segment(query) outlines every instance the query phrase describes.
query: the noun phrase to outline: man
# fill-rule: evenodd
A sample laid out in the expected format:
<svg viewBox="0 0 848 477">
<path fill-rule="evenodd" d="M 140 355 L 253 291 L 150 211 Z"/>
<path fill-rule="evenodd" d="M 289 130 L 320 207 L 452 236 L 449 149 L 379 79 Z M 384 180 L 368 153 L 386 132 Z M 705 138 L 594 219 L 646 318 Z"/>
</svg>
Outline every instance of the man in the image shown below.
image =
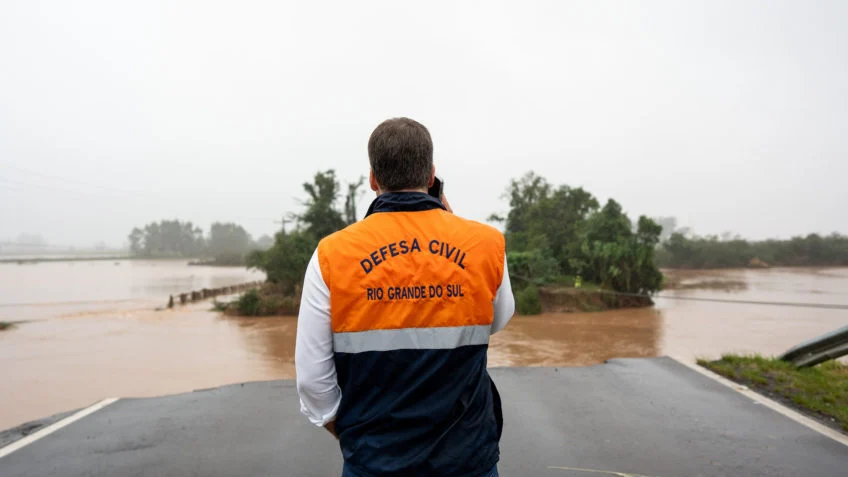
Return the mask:
<svg viewBox="0 0 848 477">
<path fill-rule="evenodd" d="M 457 217 L 440 200 L 426 193 L 434 183 L 433 148 L 428 129 L 409 118 L 387 119 L 375 129 L 369 140 L 370 186 L 378 195 L 363 220 L 321 240 L 306 272 L 298 322 L 295 358 L 301 409 L 314 425 L 323 426 L 339 439 L 344 461 L 344 476 L 496 476 L 502 420 L 499 395 L 486 370 L 489 335 L 503 328 L 515 311 L 506 264 L 504 236 L 492 227 Z"/>
</svg>

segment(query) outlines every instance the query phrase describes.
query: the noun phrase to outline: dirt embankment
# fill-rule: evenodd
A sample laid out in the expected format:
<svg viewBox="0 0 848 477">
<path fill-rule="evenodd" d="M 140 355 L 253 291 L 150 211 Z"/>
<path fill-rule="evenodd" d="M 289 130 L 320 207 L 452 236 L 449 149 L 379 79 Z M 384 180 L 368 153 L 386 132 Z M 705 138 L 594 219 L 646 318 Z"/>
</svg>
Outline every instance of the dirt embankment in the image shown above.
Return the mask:
<svg viewBox="0 0 848 477">
<path fill-rule="evenodd" d="M 569 288 L 558 288 L 546 287 L 539 290 L 543 313 L 552 313 L 590 312 L 624 308 L 636 308 L 652 306 L 653 302 L 649 296 L 621 296 L 600 291 Z"/>
</svg>

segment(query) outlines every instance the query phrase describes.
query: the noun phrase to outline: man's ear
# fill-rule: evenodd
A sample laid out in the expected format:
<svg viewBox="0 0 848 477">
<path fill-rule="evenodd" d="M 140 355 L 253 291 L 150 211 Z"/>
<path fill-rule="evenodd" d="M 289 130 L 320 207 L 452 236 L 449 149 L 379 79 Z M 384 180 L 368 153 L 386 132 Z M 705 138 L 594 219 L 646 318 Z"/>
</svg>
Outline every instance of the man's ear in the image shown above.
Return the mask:
<svg viewBox="0 0 848 477">
<path fill-rule="evenodd" d="M 370 170 L 369 179 L 369 183 L 372 191 L 379 192 L 379 186 L 376 179 L 373 169 Z"/>
<path fill-rule="evenodd" d="M 435 177 L 435 165 L 433 165 L 431 171 L 430 177 L 428 183 L 428 188 L 432 187 L 434 185 Z"/>
</svg>

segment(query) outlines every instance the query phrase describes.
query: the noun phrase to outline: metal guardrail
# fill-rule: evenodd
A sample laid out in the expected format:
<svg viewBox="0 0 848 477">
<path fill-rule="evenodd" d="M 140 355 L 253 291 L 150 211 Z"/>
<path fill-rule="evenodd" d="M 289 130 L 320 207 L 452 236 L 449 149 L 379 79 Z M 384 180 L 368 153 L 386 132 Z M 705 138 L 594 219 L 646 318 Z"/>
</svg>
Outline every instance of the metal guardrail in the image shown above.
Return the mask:
<svg viewBox="0 0 848 477">
<path fill-rule="evenodd" d="M 790 362 L 797 367 L 809 367 L 833 359 L 848 355 L 848 325 L 832 332 L 804 342 L 790 349 L 780 356 L 781 360 Z"/>
</svg>

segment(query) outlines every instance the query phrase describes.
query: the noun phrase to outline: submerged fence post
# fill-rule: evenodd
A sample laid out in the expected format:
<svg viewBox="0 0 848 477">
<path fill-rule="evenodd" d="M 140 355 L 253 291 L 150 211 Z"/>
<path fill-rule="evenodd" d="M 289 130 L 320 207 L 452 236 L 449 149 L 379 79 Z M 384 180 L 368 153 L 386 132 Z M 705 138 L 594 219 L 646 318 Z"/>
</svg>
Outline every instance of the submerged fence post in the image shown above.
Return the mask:
<svg viewBox="0 0 848 477">
<path fill-rule="evenodd" d="M 225 295 L 243 292 L 257 288 L 261 288 L 264 282 L 260 281 L 253 281 L 216 288 L 204 288 L 200 290 L 177 294 L 180 304 L 185 305 L 190 301 L 193 302 L 203 300 L 209 298 L 214 298 L 220 295 Z M 168 299 L 167 308 L 173 308 L 175 304 L 174 294 L 170 294 Z M 298 284 L 297 288 L 298 292 L 300 288 Z"/>
</svg>

